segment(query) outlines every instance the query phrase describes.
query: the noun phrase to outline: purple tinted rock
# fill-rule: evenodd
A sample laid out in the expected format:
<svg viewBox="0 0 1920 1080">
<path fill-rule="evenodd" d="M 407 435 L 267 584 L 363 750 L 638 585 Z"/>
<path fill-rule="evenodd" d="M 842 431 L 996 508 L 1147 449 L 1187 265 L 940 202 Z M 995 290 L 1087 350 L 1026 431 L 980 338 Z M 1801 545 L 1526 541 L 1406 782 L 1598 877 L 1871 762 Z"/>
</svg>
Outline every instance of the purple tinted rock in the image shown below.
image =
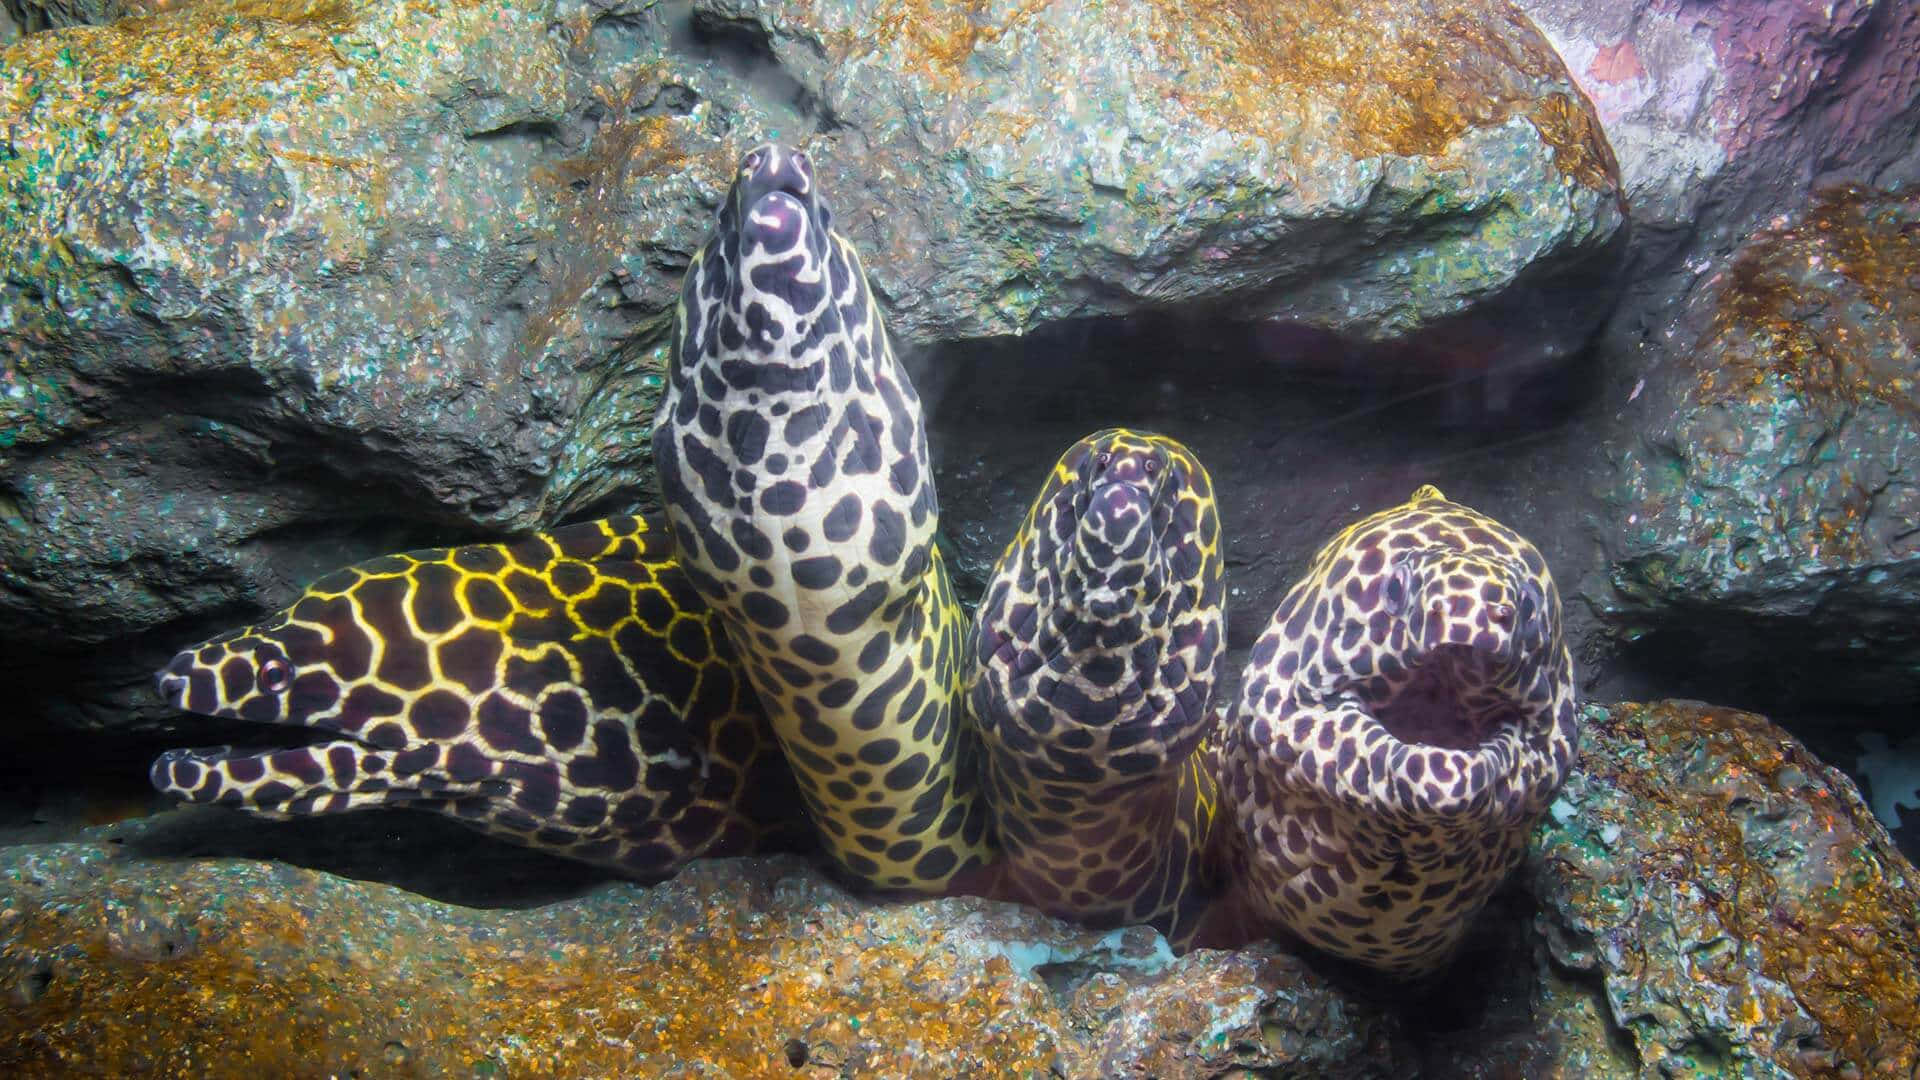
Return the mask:
<svg viewBox="0 0 1920 1080">
<path fill-rule="evenodd" d="M 1812 184 L 1822 179 L 1884 182 L 1920 174 L 1914 136 L 1920 129 L 1920 9 L 1902 0 L 1764 0 L 1760 2 L 1689 3 L 1684 0 L 1640 0 L 1624 5 L 1592 4 L 1581 0 L 1528 0 L 1522 5 L 1555 43 L 1573 76 L 1591 100 L 1617 153 L 1636 223 L 1656 234 L 1638 241 L 1710 255 L 1726 250 L 1750 221 L 1799 207 Z"/>
</svg>

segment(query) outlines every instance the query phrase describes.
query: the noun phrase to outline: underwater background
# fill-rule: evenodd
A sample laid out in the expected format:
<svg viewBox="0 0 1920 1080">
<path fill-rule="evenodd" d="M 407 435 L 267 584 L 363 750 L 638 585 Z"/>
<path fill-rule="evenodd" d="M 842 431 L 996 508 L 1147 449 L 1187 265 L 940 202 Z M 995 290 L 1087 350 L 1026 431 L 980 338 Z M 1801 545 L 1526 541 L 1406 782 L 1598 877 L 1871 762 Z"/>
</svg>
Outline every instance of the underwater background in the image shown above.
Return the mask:
<svg viewBox="0 0 1920 1080">
<path fill-rule="evenodd" d="M 0 0 L 0 666 L 14 703 L 0 743 L 0 1068 L 17 1075 L 956 1075 L 1911 1076 L 1920 1063 L 1920 509 L 1920 6 L 1898 0 L 1763 3 L 1140 0 L 570 0 L 482 2 Z M 844 888 L 803 853 L 694 862 L 660 885 L 480 835 L 438 815 L 387 811 L 275 820 L 164 798 L 148 779 L 155 756 L 181 746 L 287 746 L 287 732 L 182 712 L 154 689 L 176 651 L 285 607 L 331 570 L 409 549 L 494 541 L 663 506 L 651 442 L 683 281 L 748 150 L 770 140 L 804 149 L 919 395 L 952 588 L 971 612 L 1062 449 L 1117 426 L 1178 438 L 1210 470 L 1225 545 L 1224 710 L 1270 616 L 1329 537 L 1429 484 L 1531 540 L 1557 581 L 1580 705 L 1581 755 L 1451 969 L 1414 987 L 1281 943 L 1175 954 L 1153 930 L 1090 928 L 970 895 L 901 903 Z"/>
</svg>

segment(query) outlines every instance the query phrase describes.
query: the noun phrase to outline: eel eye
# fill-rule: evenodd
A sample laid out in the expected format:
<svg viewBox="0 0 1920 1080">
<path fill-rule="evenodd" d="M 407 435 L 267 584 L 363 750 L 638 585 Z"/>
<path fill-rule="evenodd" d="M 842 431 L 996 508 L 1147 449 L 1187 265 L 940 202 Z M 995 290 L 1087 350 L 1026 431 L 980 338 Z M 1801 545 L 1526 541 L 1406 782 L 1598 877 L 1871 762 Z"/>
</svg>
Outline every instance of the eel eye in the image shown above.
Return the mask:
<svg viewBox="0 0 1920 1080">
<path fill-rule="evenodd" d="M 1112 456 L 1110 452 L 1106 451 L 1101 451 L 1096 458 L 1096 464 L 1097 468 L 1103 470 L 1110 464 Z"/>
<path fill-rule="evenodd" d="M 1412 589 L 1412 575 L 1410 563 L 1404 560 L 1396 563 L 1384 589 L 1387 611 L 1395 617 L 1404 614 L 1408 608 Z"/>
<path fill-rule="evenodd" d="M 1492 606 L 1489 615 L 1490 619 L 1494 624 L 1502 626 L 1511 626 L 1515 613 L 1512 604 L 1500 603 Z"/>
<path fill-rule="evenodd" d="M 742 162 L 740 172 L 744 175 L 757 171 L 764 162 L 765 155 L 763 150 L 753 150 Z"/>
<path fill-rule="evenodd" d="M 257 674 L 257 685 L 261 691 L 271 694 L 277 694 L 287 689 L 292 680 L 292 668 L 286 660 L 274 657 L 260 663 Z"/>
<path fill-rule="evenodd" d="M 1143 465 L 1144 472 L 1149 475 L 1156 473 L 1159 468 L 1159 463 L 1156 458 L 1148 457 Z"/>
<path fill-rule="evenodd" d="M 1518 611 L 1519 617 L 1519 633 L 1527 637 L 1532 637 L 1540 632 L 1544 614 L 1544 597 L 1536 585 L 1530 582 L 1522 589 Z"/>
</svg>

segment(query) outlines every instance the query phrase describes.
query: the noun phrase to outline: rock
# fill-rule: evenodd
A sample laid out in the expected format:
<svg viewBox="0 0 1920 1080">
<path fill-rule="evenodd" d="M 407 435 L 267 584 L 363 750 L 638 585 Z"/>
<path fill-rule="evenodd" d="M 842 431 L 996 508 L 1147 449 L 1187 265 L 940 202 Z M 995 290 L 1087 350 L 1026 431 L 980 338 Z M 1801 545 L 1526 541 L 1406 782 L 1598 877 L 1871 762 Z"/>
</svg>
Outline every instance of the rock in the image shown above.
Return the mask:
<svg viewBox="0 0 1920 1080">
<path fill-rule="evenodd" d="M 1482 913 L 1460 959 L 1430 985 L 1396 986 L 1308 953 L 1293 957 L 1272 946 L 1174 957 L 1151 931 L 1085 932 L 1016 906 L 963 898 L 903 903 L 849 896 L 797 857 L 703 861 L 657 887 L 609 882 L 601 871 L 475 837 L 432 815 L 372 812 L 273 824 L 204 807 L 84 829 L 1 837 L 0 904 L 0 1069 L 167 1072 L 217 1046 L 261 1069 L 431 1075 L 494 1070 L 507 1074 L 608 1075 L 645 1056 L 650 1070 L 758 1074 L 797 1059 L 827 1075 L 1213 1076 L 1237 1068 L 1291 1076 L 1908 1076 L 1920 1058 L 1920 883 L 1846 780 L 1761 717 L 1685 702 L 1588 708 L 1583 759 L 1534 837 L 1521 878 Z"/>
<path fill-rule="evenodd" d="M 558 457 L 578 384 L 602 365 L 542 361 L 526 340 L 548 336 L 527 328 L 537 249 L 550 227 L 525 179 L 542 128 L 564 109 L 567 81 L 544 19 L 529 9 L 472 4 L 429 10 L 343 4 L 211 4 L 147 19 L 28 35 L 0 66 L 0 101 L 9 102 L 6 212 L 0 215 L 0 558 L 10 587 L 0 597 L 8 664 L 44 679 L 68 681 L 90 645 L 224 609 L 284 596 L 312 572 L 387 548 L 408 522 L 442 529 L 524 523 Z M 81 653 L 51 679 L 47 657 Z"/>
<path fill-rule="evenodd" d="M 1652 0 L 1600 5 L 1577 0 L 1521 0 L 1594 106 L 1618 159 L 1633 226 L 1627 257 L 1629 283 L 1598 341 L 1590 384 L 1570 425 L 1555 434 L 1570 449 L 1556 486 L 1582 495 L 1616 486 L 1609 466 L 1668 419 L 1662 409 L 1678 373 L 1712 361 L 1702 296 L 1739 246 L 1758 230 L 1779 230 L 1803 214 L 1817 189 L 1840 182 L 1895 189 L 1920 179 L 1920 8 L 1900 0 L 1847 0 L 1830 4 L 1769 0 L 1734 5 Z M 1569 629 L 1596 695 L 1624 699 L 1683 695 L 1765 709 L 1781 717 L 1809 707 L 1769 686 L 1799 667 L 1807 637 L 1796 630 L 1747 639 L 1757 663 L 1710 666 L 1691 660 L 1702 648 L 1737 642 L 1755 629 L 1747 618 L 1700 633 L 1691 612 L 1669 605 L 1620 622 L 1605 619 L 1611 588 L 1600 579 L 1583 587 L 1591 603 L 1570 606 Z M 1573 496 L 1549 515 L 1593 517 L 1608 539 L 1608 553 L 1570 543 L 1566 568 L 1556 561 L 1564 588 L 1621 551 L 1616 541 L 1635 531 L 1615 502 L 1600 506 Z M 1623 652 L 1616 633 L 1624 626 L 1653 629 L 1670 621 L 1684 631 Z"/>
<path fill-rule="evenodd" d="M 817 93 L 824 115 L 865 135 L 860 156 L 835 160 L 872 178 L 840 219 L 890 300 L 895 330 L 916 343 L 1022 333 L 1053 320 L 1184 308 L 1246 320 L 1280 317 L 1368 341 L 1406 340 L 1496 296 L 1530 310 L 1538 295 L 1515 285 L 1524 265 L 1550 277 L 1593 271 L 1592 260 L 1621 225 L 1611 151 L 1545 40 L 1512 10 L 1434 0 L 1335 4 L 1295 1 L 1250 12 L 1232 4 L 1058 3 L 1039 8 L 1001 0 L 974 11 L 919 4 L 905 11 L 767 0 L 702 0 L 700 8 L 767 34 L 774 57 Z M 1534 320 L 1501 328 L 1512 357 L 1561 356 L 1585 341 L 1609 297 L 1570 299 L 1580 311 L 1550 329 Z"/>
<path fill-rule="evenodd" d="M 1664 258 L 1722 255 L 1750 223 L 1799 208 L 1815 181 L 1839 179 L 1861 182 L 1920 176 L 1920 10 L 1901 0 L 1850 0 L 1829 4 L 1771 0 L 1732 7 L 1657 0 L 1601 5 L 1575 0 L 1523 0 L 1520 6 L 1542 27 L 1598 113 L 1619 163 L 1641 246 Z"/>
<path fill-rule="evenodd" d="M 742 149 L 772 135 L 808 145 L 904 341 L 928 345 L 1028 332 L 1063 320 L 1141 314 L 1198 321 L 1281 320 L 1355 341 L 1369 371 L 1398 347 L 1429 382 L 1455 378 L 1455 366 L 1549 368 L 1584 342 L 1605 307 L 1621 218 L 1610 155 L 1590 113 L 1538 33 L 1506 10 L 1451 3 L 1281 6 L 1252 26 L 1230 4 L 1179 10 L 1151 1 L 902 13 L 846 3 L 452 3 L 430 9 L 281 0 L 211 0 L 160 14 L 27 35 L 0 64 L 10 155 L 0 161 L 0 574 L 0 631 L 16 644 L 3 663 L 46 726 L 124 726 L 146 671 L 181 643 L 273 606 L 324 569 L 408 544 L 458 541 L 649 501 L 646 437 L 677 280 Z M 98 645 L 111 640 L 121 671 L 102 674 Z"/>
<path fill-rule="evenodd" d="M 1541 908 L 1537 921 L 1556 964 L 1600 978 L 1612 1020 L 1632 1036 L 1642 1075 L 1910 1076 L 1920 1065 L 1920 880 L 1840 772 L 1822 764 L 1783 731 L 1759 716 L 1688 702 L 1588 707 L 1581 763 L 1535 836 L 1524 872 Z"/>
<path fill-rule="evenodd" d="M 1647 392 L 1632 406 L 1637 434 L 1623 440 L 1606 507 L 1607 584 L 1591 591 L 1603 615 L 1622 637 L 1648 636 L 1647 650 L 1672 657 L 1665 668 L 1680 688 L 1697 692 L 1703 679 L 1744 686 L 1746 698 L 1876 710 L 1920 699 L 1920 488 L 1910 464 L 1920 452 L 1920 406 L 1912 343 L 1920 338 L 1920 197 L 1849 188 L 1830 191 L 1797 224 L 1757 235 L 1698 299 L 1694 319 L 1708 327 L 1699 345 L 1648 379 Z"/>
<path fill-rule="evenodd" d="M 52 28 L 82 25 L 101 25 L 129 15 L 148 14 L 168 7 L 171 0 L 0 0 L 0 27 L 14 27 L 19 32 L 35 32 Z M 9 35 L 0 30 L 0 43 L 11 39 Z"/>
<path fill-rule="evenodd" d="M 478 910 L 425 900 L 394 889 L 279 865 L 223 860 L 154 860 L 85 843 L 0 850 L 0 980 L 11 1007 L 0 1012 L 0 1065 L 23 1075 L 75 1069 L 119 1074 L 213 1068 L 288 1075 L 616 1075 L 644 1064 L 649 1075 L 916 1075 L 1211 1076 L 1231 1067 L 1362 1076 L 1392 1075 L 1399 1027 L 1392 1018 L 1272 950 L 1171 956 L 1151 931 L 1084 932 L 1013 906 L 965 899 L 887 905 L 855 901 L 793 858 L 702 862 L 662 886 L 611 885 L 533 910 Z"/>
</svg>

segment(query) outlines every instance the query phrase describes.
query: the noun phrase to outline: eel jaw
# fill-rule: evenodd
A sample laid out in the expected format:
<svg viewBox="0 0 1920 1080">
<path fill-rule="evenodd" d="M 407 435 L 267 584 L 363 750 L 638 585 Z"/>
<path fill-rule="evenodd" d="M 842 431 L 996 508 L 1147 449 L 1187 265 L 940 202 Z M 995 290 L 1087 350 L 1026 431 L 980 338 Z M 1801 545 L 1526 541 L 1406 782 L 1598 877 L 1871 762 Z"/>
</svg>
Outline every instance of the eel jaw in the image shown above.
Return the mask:
<svg viewBox="0 0 1920 1080">
<path fill-rule="evenodd" d="M 1525 713 L 1522 702 L 1497 689 L 1503 680 L 1488 677 L 1506 664 L 1499 651 L 1452 644 L 1425 650 L 1411 667 L 1411 677 L 1395 689 L 1390 699 L 1370 709 L 1376 721 L 1397 740 L 1408 745 L 1467 750 L 1478 748 L 1505 725 L 1523 726 Z"/>
<path fill-rule="evenodd" d="M 156 676 L 156 687 L 168 703 L 191 714 L 243 721 L 336 737 L 304 746 L 244 750 L 229 746 L 169 749 L 158 756 L 149 768 L 149 780 L 157 790 L 187 803 L 225 805 L 274 820 L 382 806 L 506 795 L 509 783 L 493 777 L 458 782 L 440 770 L 408 769 L 414 759 L 430 766 L 440 762 L 439 746 L 414 739 L 401 748 L 382 748 L 336 728 L 274 719 L 258 720 L 230 707 L 209 713 L 188 708 L 192 651 L 182 653 Z"/>
<path fill-rule="evenodd" d="M 241 751 L 229 746 L 170 749 L 159 755 L 150 767 L 149 780 L 157 790 L 188 803 L 224 805 L 274 820 L 386 806 L 497 798 L 510 794 L 510 782 L 496 778 L 460 782 L 433 771 L 406 775 L 404 757 L 348 738 L 299 747 Z"/>
<path fill-rule="evenodd" d="M 188 803 L 224 805 L 266 817 L 282 819 L 391 802 L 408 793 L 381 788 L 381 773 L 390 772 L 389 764 L 378 760 L 385 755 L 352 740 L 338 740 L 305 747 L 251 751 L 228 746 L 170 749 L 157 757 L 150 768 L 150 781 L 157 790 Z M 346 784 L 332 766 L 338 760 L 348 767 Z"/>
<path fill-rule="evenodd" d="M 1153 491 L 1126 481 L 1097 481 L 1088 494 L 1074 529 L 1062 603 L 1079 617 L 1099 623 L 1112 623 L 1134 616 L 1144 606 L 1150 587 L 1151 570 L 1159 566 L 1161 555 L 1153 529 Z"/>
</svg>

